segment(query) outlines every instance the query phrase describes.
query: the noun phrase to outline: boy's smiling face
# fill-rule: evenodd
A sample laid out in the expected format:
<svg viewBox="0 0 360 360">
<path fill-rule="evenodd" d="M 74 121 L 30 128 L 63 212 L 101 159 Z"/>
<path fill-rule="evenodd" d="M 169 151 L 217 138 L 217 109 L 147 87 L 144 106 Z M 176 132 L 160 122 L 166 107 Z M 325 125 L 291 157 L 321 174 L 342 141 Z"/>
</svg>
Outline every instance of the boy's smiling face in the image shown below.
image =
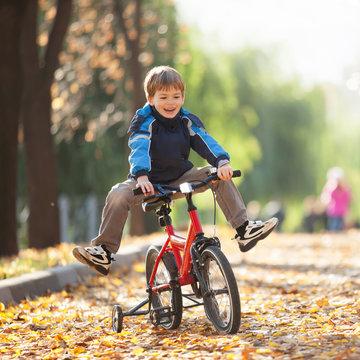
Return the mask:
<svg viewBox="0 0 360 360">
<path fill-rule="evenodd" d="M 149 96 L 148 95 L 147 99 L 150 105 L 154 106 L 159 113 L 163 116 L 167 118 L 174 118 L 180 110 L 180 109 L 184 102 L 184 96 L 181 91 L 175 88 L 171 88 L 169 89 L 164 89 L 156 91 L 153 97 Z"/>
</svg>

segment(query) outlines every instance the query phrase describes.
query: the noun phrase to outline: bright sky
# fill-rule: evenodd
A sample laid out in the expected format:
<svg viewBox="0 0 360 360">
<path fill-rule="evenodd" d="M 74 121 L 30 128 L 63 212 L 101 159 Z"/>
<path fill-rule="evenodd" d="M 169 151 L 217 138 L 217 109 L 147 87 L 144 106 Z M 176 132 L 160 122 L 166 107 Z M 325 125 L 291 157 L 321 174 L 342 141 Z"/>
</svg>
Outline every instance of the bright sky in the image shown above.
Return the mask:
<svg viewBox="0 0 360 360">
<path fill-rule="evenodd" d="M 360 0 L 219 0 L 175 0 L 182 21 L 196 26 L 203 33 L 211 38 L 218 38 L 218 42 L 226 49 L 240 49 L 246 45 L 252 45 L 264 48 L 281 45 L 281 64 L 285 67 L 285 71 L 295 71 L 305 82 L 322 81 L 329 81 L 344 84 L 351 74 L 360 71 Z"/>
</svg>

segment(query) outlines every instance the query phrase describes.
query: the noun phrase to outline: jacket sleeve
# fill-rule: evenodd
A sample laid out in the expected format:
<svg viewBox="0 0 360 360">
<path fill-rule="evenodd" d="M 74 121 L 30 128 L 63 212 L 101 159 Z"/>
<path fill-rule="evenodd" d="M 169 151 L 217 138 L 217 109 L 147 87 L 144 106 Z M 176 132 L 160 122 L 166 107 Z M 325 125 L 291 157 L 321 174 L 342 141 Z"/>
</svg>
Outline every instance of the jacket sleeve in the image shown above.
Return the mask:
<svg viewBox="0 0 360 360">
<path fill-rule="evenodd" d="M 130 176 L 136 178 L 143 175 L 148 175 L 151 168 L 150 148 L 151 140 L 151 131 L 154 118 L 149 116 L 151 112 L 149 104 L 145 104 L 143 108 L 138 110 L 131 122 L 129 130 L 131 134 L 129 138 L 128 144 L 131 150 L 128 160 L 130 165 Z"/>
<path fill-rule="evenodd" d="M 129 139 L 128 144 L 131 150 L 129 157 L 130 171 L 130 175 L 136 179 L 140 176 L 145 175 L 149 175 L 151 168 L 151 161 L 150 152 L 151 138 L 152 124 L 154 120 L 153 118 L 148 118 L 150 119 L 145 120 L 140 129 L 132 133 Z"/>
<path fill-rule="evenodd" d="M 192 121 L 188 117 L 188 127 L 190 135 L 191 141 L 190 139 L 191 146 L 197 153 L 205 159 L 213 166 L 218 167 L 219 162 L 222 160 L 230 160 L 230 156 L 222 147 L 218 142 L 205 131 L 199 127 Z"/>
</svg>

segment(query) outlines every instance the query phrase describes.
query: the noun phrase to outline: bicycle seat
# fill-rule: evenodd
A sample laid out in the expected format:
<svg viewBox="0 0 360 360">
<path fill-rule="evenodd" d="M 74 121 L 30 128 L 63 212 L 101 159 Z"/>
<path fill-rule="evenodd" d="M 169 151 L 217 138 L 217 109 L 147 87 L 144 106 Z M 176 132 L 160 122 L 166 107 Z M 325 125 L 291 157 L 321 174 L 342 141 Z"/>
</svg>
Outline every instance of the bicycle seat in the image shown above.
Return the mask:
<svg viewBox="0 0 360 360">
<path fill-rule="evenodd" d="M 156 201 L 152 202 L 143 202 L 142 204 L 142 208 L 144 212 L 148 212 L 156 210 L 167 203 L 171 201 L 170 198 L 166 197 L 163 197 Z"/>
</svg>

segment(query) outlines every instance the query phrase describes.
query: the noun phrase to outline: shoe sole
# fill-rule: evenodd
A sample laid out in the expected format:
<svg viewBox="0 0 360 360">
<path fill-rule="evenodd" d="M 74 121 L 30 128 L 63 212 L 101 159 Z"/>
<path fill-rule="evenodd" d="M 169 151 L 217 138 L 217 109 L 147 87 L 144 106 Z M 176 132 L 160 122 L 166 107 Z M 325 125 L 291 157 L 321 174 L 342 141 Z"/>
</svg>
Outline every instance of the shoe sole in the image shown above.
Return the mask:
<svg viewBox="0 0 360 360">
<path fill-rule="evenodd" d="M 265 233 L 262 234 L 259 238 L 255 239 L 252 240 L 242 247 L 239 242 L 239 247 L 241 252 L 246 252 L 250 250 L 254 247 L 255 247 L 258 242 L 258 241 L 262 240 L 268 236 L 273 230 L 275 230 L 278 225 L 279 222 L 277 221 L 275 225 L 269 230 Z"/>
<path fill-rule="evenodd" d="M 109 269 L 105 269 L 105 268 L 99 265 L 97 265 L 93 263 L 81 254 L 78 248 L 74 248 L 72 252 L 74 257 L 80 262 L 88 266 L 94 271 L 99 274 L 104 276 L 108 275 L 109 271 Z"/>
</svg>

